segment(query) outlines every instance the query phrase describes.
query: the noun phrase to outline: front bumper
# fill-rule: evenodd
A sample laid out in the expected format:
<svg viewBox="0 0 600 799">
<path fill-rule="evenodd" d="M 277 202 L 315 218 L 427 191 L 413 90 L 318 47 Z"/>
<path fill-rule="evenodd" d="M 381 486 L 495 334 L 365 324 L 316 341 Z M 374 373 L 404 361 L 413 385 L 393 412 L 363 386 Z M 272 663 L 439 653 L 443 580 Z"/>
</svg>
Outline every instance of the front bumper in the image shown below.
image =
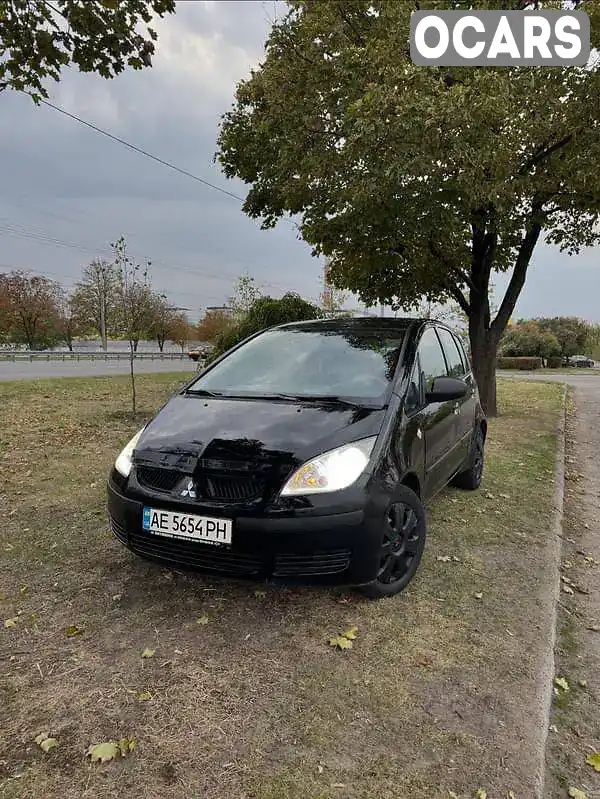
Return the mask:
<svg viewBox="0 0 600 799">
<path fill-rule="evenodd" d="M 112 531 L 117 539 L 135 553 L 150 559 L 207 573 L 249 578 L 287 584 L 323 584 L 356 585 L 371 582 L 377 574 L 382 531 L 381 516 L 368 502 L 364 508 L 337 513 L 317 513 L 309 515 L 271 515 L 267 512 L 259 516 L 237 515 L 233 520 L 233 542 L 231 547 L 218 547 L 213 545 L 157 536 L 142 530 L 142 511 L 144 503 L 156 507 L 156 500 L 149 497 L 145 502 L 129 497 L 110 480 L 108 486 L 108 509 Z M 231 514 L 211 511 L 205 514 L 214 517 L 232 518 Z M 205 513 L 200 509 L 190 506 L 189 513 Z M 163 503 L 168 510 L 170 503 Z"/>
</svg>

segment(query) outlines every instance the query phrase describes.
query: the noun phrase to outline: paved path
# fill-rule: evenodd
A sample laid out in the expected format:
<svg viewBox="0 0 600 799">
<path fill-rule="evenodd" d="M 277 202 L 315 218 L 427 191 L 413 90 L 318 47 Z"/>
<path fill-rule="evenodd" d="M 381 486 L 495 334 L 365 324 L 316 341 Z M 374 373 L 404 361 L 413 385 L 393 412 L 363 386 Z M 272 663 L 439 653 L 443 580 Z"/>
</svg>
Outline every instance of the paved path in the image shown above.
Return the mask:
<svg viewBox="0 0 600 799">
<path fill-rule="evenodd" d="M 115 361 L 99 361 L 90 361 L 71 362 L 53 361 L 15 362 L 0 361 L 0 380 L 45 379 L 64 377 L 80 377 L 122 375 L 129 373 L 129 364 L 127 360 Z M 143 360 L 135 362 L 136 373 L 177 372 L 188 372 L 192 374 L 197 367 L 195 363 L 189 359 L 183 360 Z"/>
<path fill-rule="evenodd" d="M 573 389 L 573 403 L 568 412 L 566 438 L 566 469 L 563 541 L 563 576 L 572 582 L 573 593 L 569 593 L 570 583 L 561 593 L 556 651 L 556 673 L 567 678 L 571 686 L 569 703 L 554 713 L 552 721 L 555 725 L 548 738 L 546 796 L 550 799 L 557 799 L 566 795 L 564 784 L 583 790 L 589 799 L 600 796 L 600 779 L 585 762 L 587 755 L 600 749 L 598 721 L 600 717 L 600 375 L 505 373 L 507 377 L 540 381 L 567 382 Z M 584 688 L 577 683 L 584 681 Z"/>
</svg>

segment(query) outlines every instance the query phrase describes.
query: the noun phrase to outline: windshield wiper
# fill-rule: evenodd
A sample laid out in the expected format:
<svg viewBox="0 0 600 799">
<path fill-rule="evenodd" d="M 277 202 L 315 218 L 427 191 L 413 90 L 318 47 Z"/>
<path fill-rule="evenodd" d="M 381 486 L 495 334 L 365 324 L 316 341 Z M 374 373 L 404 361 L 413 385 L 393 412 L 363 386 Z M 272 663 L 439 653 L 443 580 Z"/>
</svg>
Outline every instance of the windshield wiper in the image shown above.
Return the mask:
<svg viewBox="0 0 600 799">
<path fill-rule="evenodd" d="M 201 388 L 197 389 L 190 388 L 185 391 L 186 394 L 192 394 L 198 396 L 203 396 L 220 397 L 225 396 L 224 392 L 218 391 L 214 391 L 206 389 Z"/>
</svg>

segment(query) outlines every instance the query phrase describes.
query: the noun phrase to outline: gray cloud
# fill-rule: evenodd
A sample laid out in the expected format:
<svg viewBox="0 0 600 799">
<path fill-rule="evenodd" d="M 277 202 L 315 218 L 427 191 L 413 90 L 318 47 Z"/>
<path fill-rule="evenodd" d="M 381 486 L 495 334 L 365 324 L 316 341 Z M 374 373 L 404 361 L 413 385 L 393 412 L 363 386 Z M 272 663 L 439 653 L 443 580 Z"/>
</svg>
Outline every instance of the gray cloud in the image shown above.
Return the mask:
<svg viewBox="0 0 600 799">
<path fill-rule="evenodd" d="M 21 267 L 45 273 L 70 286 L 77 279 L 82 265 L 95 256 L 109 256 L 108 244 L 123 232 L 127 235 L 132 255 L 153 260 L 153 283 L 197 318 L 206 305 L 219 304 L 227 298 L 237 275 L 248 271 L 274 296 L 290 288 L 315 299 L 321 290 L 322 263 L 311 257 L 309 246 L 297 240 L 293 226 L 283 222 L 273 231 L 264 232 L 242 214 L 239 202 L 149 160 L 47 107 L 35 107 L 28 98 L 7 92 L 0 94 L 0 165 L 2 178 L 0 186 L 0 268 Z M 53 102 L 152 153 L 243 197 L 245 188 L 236 181 L 226 181 L 213 162 L 220 115 L 230 107 L 236 82 L 260 62 L 271 19 L 282 11 L 281 3 L 219 0 L 215 2 L 179 2 L 177 14 L 159 23 L 158 52 L 152 70 L 129 72 L 108 83 L 97 76 L 67 72 L 59 85 L 51 87 Z M 599 320 L 595 252 L 569 259 L 551 248 L 540 248 L 516 315 L 571 313 Z M 495 281 L 498 289 L 506 283 L 501 276 Z"/>
</svg>

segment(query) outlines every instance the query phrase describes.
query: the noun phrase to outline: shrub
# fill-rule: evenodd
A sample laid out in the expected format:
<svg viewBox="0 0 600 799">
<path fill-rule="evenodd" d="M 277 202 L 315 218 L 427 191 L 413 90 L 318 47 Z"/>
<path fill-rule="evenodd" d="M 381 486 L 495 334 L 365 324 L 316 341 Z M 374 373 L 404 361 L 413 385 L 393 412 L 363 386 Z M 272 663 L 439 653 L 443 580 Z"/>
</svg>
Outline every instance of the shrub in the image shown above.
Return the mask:
<svg viewBox="0 0 600 799">
<path fill-rule="evenodd" d="M 542 367 L 542 358 L 538 357 L 505 357 L 498 357 L 497 363 L 498 369 L 525 370 L 534 370 Z"/>
<path fill-rule="evenodd" d="M 559 356 L 555 356 L 547 358 L 547 368 L 559 368 L 563 366 L 563 358 Z"/>
</svg>

